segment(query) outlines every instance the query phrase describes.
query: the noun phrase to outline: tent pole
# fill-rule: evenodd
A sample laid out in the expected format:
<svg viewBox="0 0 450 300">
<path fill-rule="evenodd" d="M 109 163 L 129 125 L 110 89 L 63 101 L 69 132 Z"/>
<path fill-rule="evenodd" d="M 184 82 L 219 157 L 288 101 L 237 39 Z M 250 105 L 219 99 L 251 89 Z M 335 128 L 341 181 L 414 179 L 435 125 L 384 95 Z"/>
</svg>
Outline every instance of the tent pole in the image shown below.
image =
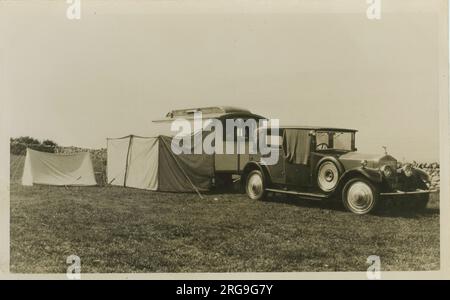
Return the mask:
<svg viewBox="0 0 450 300">
<path fill-rule="evenodd" d="M 187 175 L 182 167 L 179 163 L 176 156 L 173 154 L 170 148 L 166 143 L 163 138 L 160 138 L 164 145 L 168 150 L 170 154 L 171 154 L 175 161 L 177 165 L 181 170 L 183 174 L 187 179 L 188 181 L 192 186 L 194 190 L 198 195 L 201 198 L 199 199 L 203 199 L 203 197 L 202 195 L 198 189 L 193 183 L 190 179 L 188 175 Z"/>
<path fill-rule="evenodd" d="M 130 139 L 127 152 L 126 161 L 125 172 L 124 177 L 124 181 L 123 186 L 126 187 L 126 183 L 128 174 L 129 160 L 130 151 L 133 138 L 133 135 L 130 135 Z"/>
</svg>

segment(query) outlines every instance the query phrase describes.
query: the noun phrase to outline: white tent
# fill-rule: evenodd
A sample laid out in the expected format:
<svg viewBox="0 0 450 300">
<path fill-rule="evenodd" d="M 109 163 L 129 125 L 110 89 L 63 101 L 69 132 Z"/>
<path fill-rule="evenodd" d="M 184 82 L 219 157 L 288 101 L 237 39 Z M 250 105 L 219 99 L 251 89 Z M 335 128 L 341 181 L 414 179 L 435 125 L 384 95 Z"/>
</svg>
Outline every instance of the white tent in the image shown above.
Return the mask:
<svg viewBox="0 0 450 300">
<path fill-rule="evenodd" d="M 87 186 L 96 184 L 92 163 L 90 157 L 89 152 L 84 152 L 72 154 L 58 154 L 36 151 L 28 148 L 25 160 L 24 169 L 22 177 L 22 185 L 31 186 L 34 184 L 61 185 L 82 185 Z"/>
</svg>

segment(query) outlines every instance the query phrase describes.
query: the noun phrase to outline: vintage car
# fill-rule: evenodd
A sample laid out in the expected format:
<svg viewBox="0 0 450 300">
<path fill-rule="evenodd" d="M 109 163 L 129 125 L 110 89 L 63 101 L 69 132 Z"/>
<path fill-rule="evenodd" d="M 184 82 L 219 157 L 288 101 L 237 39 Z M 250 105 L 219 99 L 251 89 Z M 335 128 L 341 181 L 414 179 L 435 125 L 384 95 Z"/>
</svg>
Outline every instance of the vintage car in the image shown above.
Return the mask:
<svg viewBox="0 0 450 300">
<path fill-rule="evenodd" d="M 288 193 L 311 199 L 341 199 L 346 209 L 356 214 L 366 214 L 376 210 L 383 198 L 397 199 L 401 197 L 417 209 L 425 209 L 429 198 L 429 177 L 424 171 L 414 168 L 408 163 L 399 168 L 396 159 L 386 153 L 379 155 L 364 154 L 357 152 L 355 145 L 355 135 L 357 131 L 352 129 L 329 128 L 323 127 L 284 127 L 279 129 L 276 138 L 268 131 L 266 137 L 276 141 L 271 147 L 278 147 L 279 159 L 275 164 L 267 165 L 260 159 L 264 157 L 259 154 L 249 156 L 241 174 L 247 195 L 252 199 L 263 199 L 267 192 Z"/>
<path fill-rule="evenodd" d="M 389 198 L 407 200 L 411 207 L 422 209 L 426 207 L 429 197 L 429 179 L 427 173 L 408 164 L 399 167 L 396 159 L 386 153 L 373 155 L 358 153 L 355 144 L 355 137 L 357 130 L 325 127 L 281 127 L 276 130 L 265 129 L 265 134 L 261 133 L 262 128 L 256 130 L 256 136 L 263 136 L 269 141 L 279 157 L 275 164 L 267 164 L 259 151 L 254 154 L 248 152 L 214 153 L 212 186 L 229 188 L 234 180 L 240 179 L 249 197 L 258 200 L 263 199 L 268 192 L 285 193 L 316 200 L 341 199 L 345 207 L 350 211 L 357 214 L 365 214 L 373 211 L 382 203 L 381 198 Z M 264 117 L 253 113 L 248 110 L 234 107 L 220 106 L 176 110 L 170 111 L 163 120 L 153 121 L 167 123 L 181 117 L 192 121 L 195 112 L 202 112 L 203 119 L 218 119 L 223 125 L 223 148 L 237 148 L 237 138 L 240 134 L 244 139 L 246 150 L 250 141 L 250 129 L 246 128 L 239 132 L 227 132 L 225 124 L 227 120 L 268 120 Z M 202 135 L 210 134 L 202 129 Z"/>
</svg>

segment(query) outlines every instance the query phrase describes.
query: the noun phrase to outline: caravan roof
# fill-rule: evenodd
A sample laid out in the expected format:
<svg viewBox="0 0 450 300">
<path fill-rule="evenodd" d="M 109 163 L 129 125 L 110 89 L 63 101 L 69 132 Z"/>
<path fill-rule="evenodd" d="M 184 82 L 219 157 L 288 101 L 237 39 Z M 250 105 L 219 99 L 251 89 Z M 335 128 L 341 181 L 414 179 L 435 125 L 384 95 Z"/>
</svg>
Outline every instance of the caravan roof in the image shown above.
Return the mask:
<svg viewBox="0 0 450 300">
<path fill-rule="evenodd" d="M 173 110 L 167 113 L 165 119 L 160 120 L 156 120 L 153 122 L 160 122 L 171 121 L 177 118 L 193 119 L 196 112 L 201 112 L 203 118 L 214 118 L 218 119 L 237 118 L 244 118 L 267 119 L 261 115 L 253 114 L 249 110 L 235 107 L 227 106 L 216 106 L 214 107 L 206 107 L 183 109 Z"/>
</svg>

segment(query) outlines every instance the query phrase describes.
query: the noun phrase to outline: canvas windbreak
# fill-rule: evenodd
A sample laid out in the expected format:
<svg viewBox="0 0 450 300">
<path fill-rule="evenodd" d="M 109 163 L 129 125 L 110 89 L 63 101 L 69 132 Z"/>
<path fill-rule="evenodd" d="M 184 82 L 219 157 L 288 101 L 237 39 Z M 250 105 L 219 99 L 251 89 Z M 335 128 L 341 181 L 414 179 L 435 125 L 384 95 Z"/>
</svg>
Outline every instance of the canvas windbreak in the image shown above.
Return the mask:
<svg viewBox="0 0 450 300">
<path fill-rule="evenodd" d="M 214 166 L 213 155 L 203 154 L 181 154 L 175 155 L 172 151 L 170 147 L 173 138 L 165 136 L 160 136 L 160 162 L 161 166 L 159 170 L 159 189 L 162 191 L 193 191 L 193 185 L 200 191 L 207 191 L 210 187 L 210 180 L 214 173 Z"/>
<path fill-rule="evenodd" d="M 28 186 L 35 184 L 60 185 L 96 185 L 92 163 L 88 152 L 84 152 L 72 154 L 58 154 L 36 151 L 28 148 L 27 151 L 22 179 L 22 184 Z"/>
<path fill-rule="evenodd" d="M 157 138 L 146 138 L 134 137 L 130 142 L 128 162 L 128 168 L 125 173 L 126 186 L 145 189 L 156 190 L 158 185 L 158 181 L 157 174 L 158 170 L 157 166 L 158 156 L 158 142 Z"/>
<path fill-rule="evenodd" d="M 127 136 L 127 137 L 116 139 L 108 139 L 108 146 L 107 153 L 108 157 L 107 166 L 107 172 L 108 182 L 113 185 L 131 187 L 143 189 L 176 192 L 183 192 L 204 191 L 209 189 L 210 180 L 213 175 L 213 156 L 204 154 L 174 154 L 171 148 L 172 137 L 163 136 L 155 137 L 149 137 Z"/>
<path fill-rule="evenodd" d="M 130 139 L 128 136 L 123 138 L 111 139 L 107 139 L 107 168 L 106 168 L 108 183 L 112 185 L 124 186 L 125 174 Z"/>
<path fill-rule="evenodd" d="M 143 189 L 156 190 L 158 186 L 158 138 L 147 138 L 135 136 L 127 136 L 127 137 L 115 139 L 108 139 L 107 144 L 107 173 L 108 183 L 113 185 L 124 186 Z"/>
<path fill-rule="evenodd" d="M 285 129 L 283 133 L 283 148 L 286 159 L 291 163 L 308 165 L 309 155 L 310 151 L 311 137 L 308 130 L 289 129 Z"/>
</svg>

